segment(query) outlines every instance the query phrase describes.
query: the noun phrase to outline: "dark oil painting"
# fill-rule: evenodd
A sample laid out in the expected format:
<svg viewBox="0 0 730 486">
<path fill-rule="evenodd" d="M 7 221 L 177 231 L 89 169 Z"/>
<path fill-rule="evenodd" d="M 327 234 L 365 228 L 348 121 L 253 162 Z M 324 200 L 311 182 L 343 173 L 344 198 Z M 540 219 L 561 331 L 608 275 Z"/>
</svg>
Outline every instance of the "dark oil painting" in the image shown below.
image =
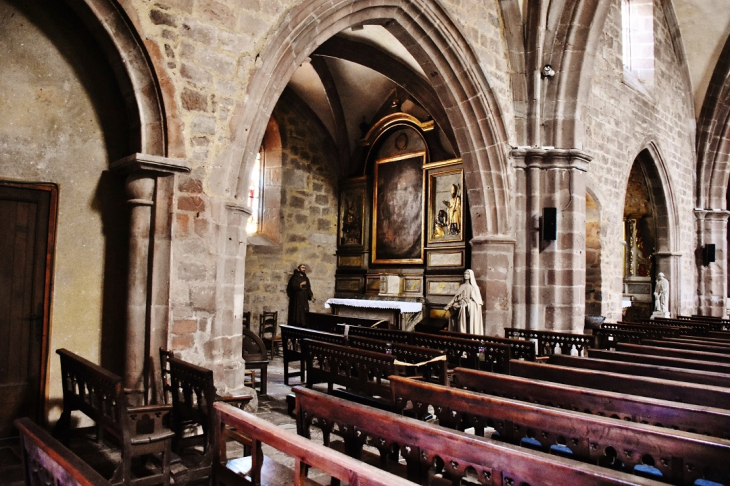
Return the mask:
<svg viewBox="0 0 730 486">
<path fill-rule="evenodd" d="M 374 263 L 421 263 L 423 259 L 422 251 L 423 225 L 423 172 L 424 154 L 395 159 L 386 159 L 377 162 L 374 200 L 376 201 L 373 234 Z"/>
</svg>

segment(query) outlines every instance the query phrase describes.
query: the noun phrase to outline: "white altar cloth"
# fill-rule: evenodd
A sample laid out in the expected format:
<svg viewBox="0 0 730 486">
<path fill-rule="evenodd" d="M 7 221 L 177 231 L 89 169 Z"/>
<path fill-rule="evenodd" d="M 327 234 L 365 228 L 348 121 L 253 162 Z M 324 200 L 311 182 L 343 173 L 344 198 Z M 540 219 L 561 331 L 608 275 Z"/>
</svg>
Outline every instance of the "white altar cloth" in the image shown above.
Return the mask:
<svg viewBox="0 0 730 486">
<path fill-rule="evenodd" d="M 330 308 L 330 304 L 338 305 L 361 308 L 394 309 L 398 309 L 401 314 L 406 313 L 417 313 L 422 311 L 423 304 L 418 302 L 394 301 L 376 300 L 354 299 L 330 298 L 324 304 L 325 308 Z"/>
</svg>

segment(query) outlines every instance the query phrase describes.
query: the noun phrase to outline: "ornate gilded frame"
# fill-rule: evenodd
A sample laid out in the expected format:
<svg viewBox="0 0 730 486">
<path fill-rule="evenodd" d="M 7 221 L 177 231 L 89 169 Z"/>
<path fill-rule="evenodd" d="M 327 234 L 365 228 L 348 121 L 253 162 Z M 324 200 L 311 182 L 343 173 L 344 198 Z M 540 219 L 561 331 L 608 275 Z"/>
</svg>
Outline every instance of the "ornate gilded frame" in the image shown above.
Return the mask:
<svg viewBox="0 0 730 486">
<path fill-rule="evenodd" d="M 463 194 L 464 184 L 463 168 L 460 159 L 436 164 L 428 166 L 428 223 L 427 242 L 429 246 L 436 244 L 460 242 L 464 242 L 464 211 L 465 207 Z M 456 212 L 454 207 L 458 203 L 458 215 L 455 215 L 455 221 L 451 221 L 451 215 Z M 452 198 L 452 185 L 457 187 L 457 195 Z"/>
</svg>

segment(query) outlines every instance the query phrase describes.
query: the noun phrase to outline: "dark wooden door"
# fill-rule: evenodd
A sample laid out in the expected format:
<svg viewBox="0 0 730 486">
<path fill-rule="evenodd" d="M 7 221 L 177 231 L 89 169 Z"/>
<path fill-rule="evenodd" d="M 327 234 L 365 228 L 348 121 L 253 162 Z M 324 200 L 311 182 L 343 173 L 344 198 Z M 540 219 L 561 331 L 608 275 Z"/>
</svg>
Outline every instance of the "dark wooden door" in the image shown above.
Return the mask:
<svg viewBox="0 0 730 486">
<path fill-rule="evenodd" d="M 53 241 L 55 232 L 56 190 L 53 185 L 26 185 L 0 182 L 0 440 L 7 439 L 15 435 L 11 421 L 20 416 L 29 416 L 38 422 L 42 411 L 47 353 L 46 345 L 50 307 L 50 291 Z"/>
</svg>

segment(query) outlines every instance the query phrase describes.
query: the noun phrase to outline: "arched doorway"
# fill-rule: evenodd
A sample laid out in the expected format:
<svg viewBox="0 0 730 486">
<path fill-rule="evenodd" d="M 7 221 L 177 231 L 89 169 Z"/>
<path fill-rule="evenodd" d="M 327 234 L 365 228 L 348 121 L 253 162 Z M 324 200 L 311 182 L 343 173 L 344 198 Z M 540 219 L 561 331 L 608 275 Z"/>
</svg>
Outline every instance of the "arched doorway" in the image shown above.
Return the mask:
<svg viewBox="0 0 730 486">
<path fill-rule="evenodd" d="M 676 217 L 671 190 L 658 151 L 653 144 L 646 149 L 642 150 L 635 159 L 628 177 L 623 216 L 625 252 L 623 266 L 623 295 L 631 299 L 631 307 L 624 313 L 624 320 L 631 321 L 650 318 L 654 308 L 653 289 L 657 274 L 663 272 L 670 282 L 670 310 L 674 315 L 678 306 L 678 267 L 676 263 L 676 253 L 672 252 L 673 230 L 676 225 Z"/>
</svg>

